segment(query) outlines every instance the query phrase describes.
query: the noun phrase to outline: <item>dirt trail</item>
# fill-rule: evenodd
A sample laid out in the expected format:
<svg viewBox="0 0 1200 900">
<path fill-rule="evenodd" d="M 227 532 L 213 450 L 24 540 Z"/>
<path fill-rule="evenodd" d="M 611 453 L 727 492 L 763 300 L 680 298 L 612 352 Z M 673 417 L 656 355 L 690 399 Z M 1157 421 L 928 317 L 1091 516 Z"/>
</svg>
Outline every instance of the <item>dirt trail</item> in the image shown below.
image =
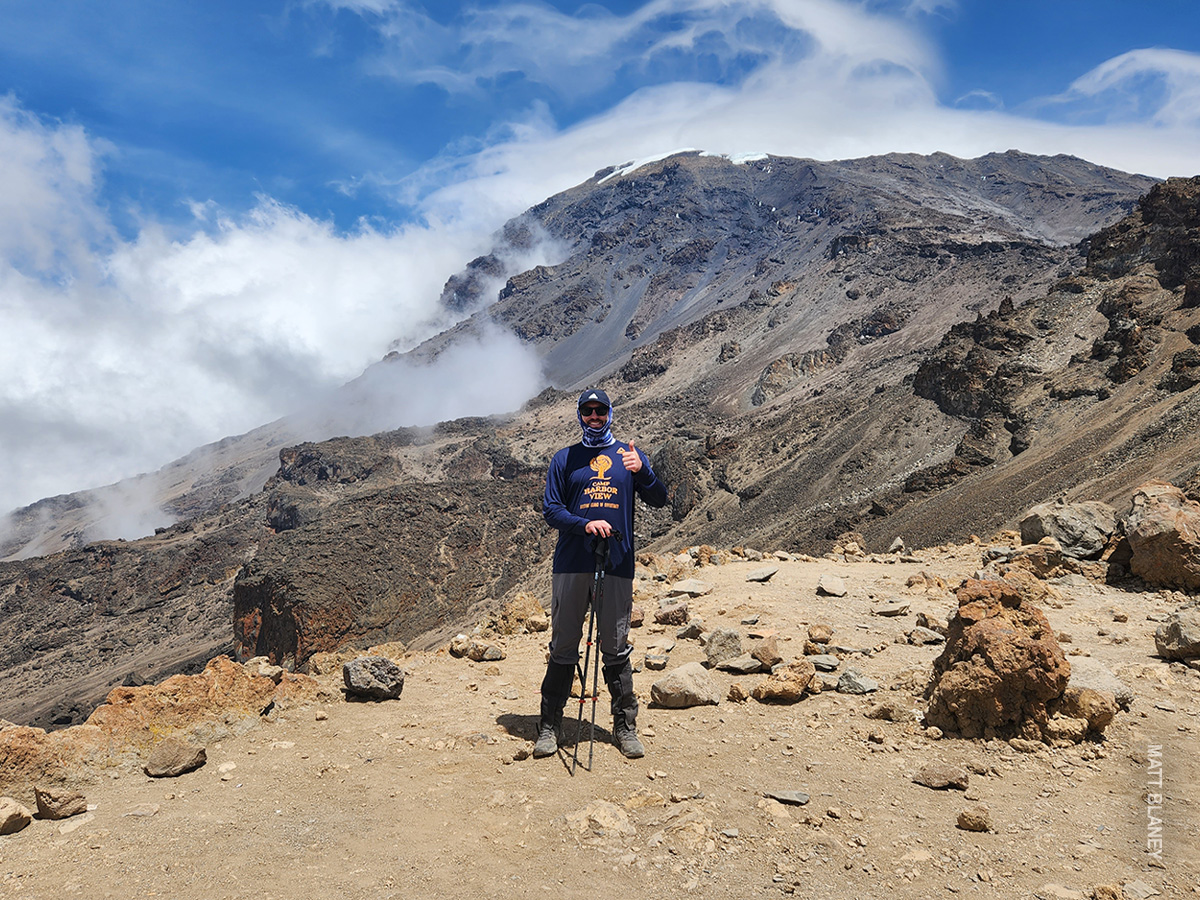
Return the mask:
<svg viewBox="0 0 1200 900">
<path fill-rule="evenodd" d="M 1091 897 L 1095 886 L 1125 884 L 1126 897 L 1157 890 L 1164 898 L 1191 896 L 1200 882 L 1200 815 L 1196 800 L 1199 673 L 1153 658 L 1153 614 L 1171 611 L 1178 597 L 1089 585 L 1062 586 L 1066 604 L 1045 610 L 1056 630 L 1070 634 L 1069 652 L 1087 652 L 1113 670 L 1137 695 L 1099 742 L 1027 754 L 1000 743 L 929 738 L 919 725 L 866 719 L 863 712 L 884 696 L 912 702 L 940 648 L 898 644 L 920 610 L 947 617 L 956 605 L 949 591 L 905 588 L 909 575 L 926 570 L 953 585 L 981 565 L 978 546 L 922 552 L 923 563 L 784 561 L 768 584 L 748 583 L 745 575 L 764 563 L 739 562 L 695 571 L 714 591 L 690 603 L 707 628 L 776 629 L 784 657 L 800 656 L 807 625 L 823 621 L 835 627 L 834 643 L 882 650 L 842 661 L 880 682 L 880 693 L 857 697 L 827 691 L 787 707 L 747 702 L 684 710 L 649 707 L 650 686 L 663 672 L 636 673 L 646 758 L 629 762 L 607 741 L 609 720 L 602 697 L 593 770 L 569 774 L 570 752 L 544 760 L 530 759 L 546 635 L 506 637 L 506 659 L 478 664 L 441 653 L 409 655 L 401 662 L 409 673 L 401 699 L 377 704 L 332 700 L 275 713 L 257 731 L 210 746 L 205 767 L 170 781 L 125 774 L 88 787 L 88 819 L 41 821 L 0 841 L 0 896 L 7 898 L 223 898 L 600 897 L 625 896 L 738 898 L 793 895 L 806 898 Z M 912 773 L 934 759 L 964 765 L 973 772 L 966 794 L 914 785 Z M 1161 862 L 1147 853 L 1147 791 L 1163 793 Z M 955 827 L 960 809 L 987 803 L 995 831 L 975 834 Z M 870 615 L 872 603 L 896 596 L 911 602 L 910 614 L 896 619 Z M 822 574 L 839 574 L 851 592 L 842 599 L 816 596 Z M 668 667 L 704 658 L 698 641 L 677 640 Z M 763 796 L 777 789 L 811 794 L 807 806 L 787 806 Z M 677 630 L 634 629 L 637 660 L 647 645 Z M 713 673 L 723 689 L 736 680 L 748 691 L 761 677 Z M 1161 761 L 1162 789 L 1153 786 L 1155 762 Z"/>
</svg>

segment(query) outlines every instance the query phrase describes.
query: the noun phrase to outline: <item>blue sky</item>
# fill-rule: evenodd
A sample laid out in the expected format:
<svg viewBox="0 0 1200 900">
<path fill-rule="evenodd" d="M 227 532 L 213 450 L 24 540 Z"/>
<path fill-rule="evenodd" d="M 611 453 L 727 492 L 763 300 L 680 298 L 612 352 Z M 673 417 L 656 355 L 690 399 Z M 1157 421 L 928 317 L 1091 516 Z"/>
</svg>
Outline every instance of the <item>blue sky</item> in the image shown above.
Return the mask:
<svg viewBox="0 0 1200 900">
<path fill-rule="evenodd" d="M 1103 164 L 1162 177 L 1200 171 L 1200 5 L 1191 0 L 1011 2 L 991 0 L 656 0 L 589 3 L 203 0 L 9 1 L 0 5 L 0 324 L 0 510 L 151 469 L 205 442 L 261 424 L 354 376 L 393 345 L 408 346 L 448 323 L 434 305 L 444 278 L 481 250 L 503 220 L 605 166 L 681 148 L 842 158 L 893 151 L 1073 153 Z M 501 339 L 460 371 L 438 373 L 453 399 L 435 406 L 459 414 L 516 406 L 540 387 L 536 365 Z M 500 395 L 475 383 L 481 360 L 520 374 Z M 431 413 L 396 407 L 375 425 L 403 424 Z"/>
</svg>

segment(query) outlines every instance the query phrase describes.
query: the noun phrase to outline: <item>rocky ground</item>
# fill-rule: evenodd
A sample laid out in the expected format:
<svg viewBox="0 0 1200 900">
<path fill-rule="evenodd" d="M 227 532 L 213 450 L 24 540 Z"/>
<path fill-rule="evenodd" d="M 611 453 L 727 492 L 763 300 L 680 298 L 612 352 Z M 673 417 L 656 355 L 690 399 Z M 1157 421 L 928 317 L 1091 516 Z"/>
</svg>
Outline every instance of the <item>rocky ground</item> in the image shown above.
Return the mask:
<svg viewBox="0 0 1200 900">
<path fill-rule="evenodd" d="M 669 710 L 650 704 L 651 685 L 679 665 L 706 659 L 700 640 L 676 637 L 678 627 L 647 624 L 634 630 L 635 659 L 672 644 L 666 671 L 640 670 L 635 676 L 647 757 L 627 761 L 612 747 L 602 699 L 592 766 L 585 740 L 573 775 L 570 742 L 556 758 L 530 758 L 546 644 L 545 632 L 503 636 L 504 659 L 476 662 L 439 650 L 397 656 L 408 676 L 399 700 L 347 703 L 340 689 L 340 669 L 322 676 L 318 699 L 276 705 L 254 729 L 210 743 L 205 766 L 173 779 L 152 779 L 129 767 L 117 767 L 81 786 L 90 811 L 61 821 L 39 820 L 0 840 L 0 895 L 16 898 L 111 897 L 243 898 L 495 896 L 813 897 L 1181 897 L 1196 894 L 1200 876 L 1200 816 L 1196 804 L 1199 671 L 1155 657 L 1154 627 L 1185 598 L 1173 592 L 1142 592 L 1071 576 L 1059 580 L 1042 606 L 1071 661 L 1089 656 L 1117 675 L 1133 693 L 1133 703 L 1096 739 L 1065 748 L 943 738 L 918 723 L 866 717 L 883 700 L 896 710 L 916 709 L 939 647 L 906 642 L 920 612 L 945 622 L 957 607 L 952 589 L 983 564 L 983 547 L 972 544 L 867 558 L 734 560 L 637 582 L 639 601 L 650 611 L 677 576 L 698 578 L 712 590 L 687 602 L 706 630 L 734 628 L 745 638 L 775 632 L 782 657 L 799 657 L 811 625 L 832 625 L 840 672 L 853 668 L 879 684 L 877 692 L 852 696 L 829 688 L 790 705 L 728 700 L 735 682 L 748 694 L 765 676 L 712 671 L 723 699 L 718 705 Z M 913 782 L 920 769 L 936 761 L 966 770 L 967 788 L 936 790 Z M 990 831 L 959 828 L 959 813 L 984 806 Z M 818 581 L 841 577 L 846 597 L 821 596 Z M 898 617 L 875 614 L 894 597 L 909 609 Z M 779 567 L 768 582 L 746 580 L 767 565 Z"/>
</svg>

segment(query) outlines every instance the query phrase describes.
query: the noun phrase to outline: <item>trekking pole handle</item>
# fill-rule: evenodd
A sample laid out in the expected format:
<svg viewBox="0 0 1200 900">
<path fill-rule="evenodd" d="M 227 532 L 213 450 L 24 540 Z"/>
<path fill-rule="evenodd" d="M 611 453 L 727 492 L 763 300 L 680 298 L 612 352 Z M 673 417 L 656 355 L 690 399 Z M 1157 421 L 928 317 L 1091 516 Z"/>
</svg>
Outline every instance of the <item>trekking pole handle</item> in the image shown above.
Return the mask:
<svg viewBox="0 0 1200 900">
<path fill-rule="evenodd" d="M 610 538 L 620 542 L 623 536 L 620 530 L 613 528 L 608 537 L 596 536 L 594 540 L 594 552 L 598 566 L 606 565 L 609 559 L 609 542 Z"/>
</svg>

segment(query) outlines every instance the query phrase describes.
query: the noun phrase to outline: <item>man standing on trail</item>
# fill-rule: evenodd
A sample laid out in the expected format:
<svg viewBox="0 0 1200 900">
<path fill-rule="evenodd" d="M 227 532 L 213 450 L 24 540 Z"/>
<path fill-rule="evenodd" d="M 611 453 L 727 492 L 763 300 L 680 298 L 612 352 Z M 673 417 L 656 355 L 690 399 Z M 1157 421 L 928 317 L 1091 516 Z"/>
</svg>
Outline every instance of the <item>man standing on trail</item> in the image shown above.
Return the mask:
<svg viewBox="0 0 1200 900">
<path fill-rule="evenodd" d="M 633 687 L 629 637 L 634 567 L 634 494 L 654 508 L 666 505 L 666 488 L 653 472 L 646 456 L 633 445 L 616 441 L 611 432 L 613 418 L 610 400 L 602 389 L 585 389 L 576 405 L 583 440 L 556 452 L 548 471 L 543 504 L 544 519 L 559 532 L 553 563 L 550 658 L 542 685 L 540 718 L 534 757 L 552 756 L 558 750 L 564 708 L 572 687 L 596 564 L 595 543 L 597 538 L 609 539 L 609 563 L 605 570 L 601 602 L 596 612 L 597 636 L 603 663 L 604 679 L 610 693 L 614 739 L 624 757 L 639 758 L 646 752 L 636 733 L 637 700 Z"/>
</svg>

